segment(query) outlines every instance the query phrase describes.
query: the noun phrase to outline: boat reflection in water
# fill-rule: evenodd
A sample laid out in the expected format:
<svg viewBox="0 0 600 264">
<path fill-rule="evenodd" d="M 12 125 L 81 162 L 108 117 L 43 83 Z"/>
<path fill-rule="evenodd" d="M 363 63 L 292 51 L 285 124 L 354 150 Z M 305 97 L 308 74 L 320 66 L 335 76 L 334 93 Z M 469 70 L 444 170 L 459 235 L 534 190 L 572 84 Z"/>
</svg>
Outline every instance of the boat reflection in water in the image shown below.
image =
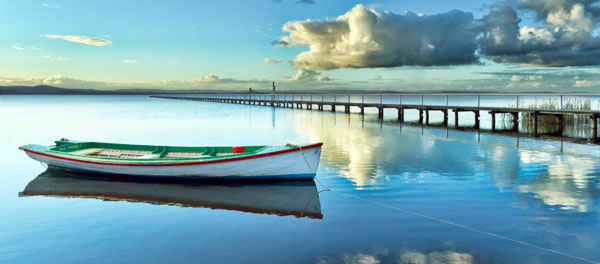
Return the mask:
<svg viewBox="0 0 600 264">
<path fill-rule="evenodd" d="M 188 207 L 203 207 L 207 208 L 233 210 L 252 213 L 271 214 L 282 216 L 292 215 L 298 217 L 322 218 L 321 208 L 317 190 L 314 181 L 245 182 L 161 182 L 136 179 L 117 179 L 52 169 L 48 169 L 30 182 L 19 195 L 24 196 L 48 196 L 82 198 L 92 198 L 115 201 L 143 202 L 147 203 Z"/>
</svg>

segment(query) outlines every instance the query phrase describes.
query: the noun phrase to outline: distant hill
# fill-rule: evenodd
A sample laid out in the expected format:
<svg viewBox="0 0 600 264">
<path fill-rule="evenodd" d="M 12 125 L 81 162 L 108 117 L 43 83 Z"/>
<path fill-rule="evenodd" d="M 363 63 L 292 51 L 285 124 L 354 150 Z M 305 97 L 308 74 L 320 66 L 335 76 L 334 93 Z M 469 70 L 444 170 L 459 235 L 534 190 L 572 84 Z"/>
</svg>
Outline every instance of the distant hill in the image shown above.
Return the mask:
<svg viewBox="0 0 600 264">
<path fill-rule="evenodd" d="M 96 93 L 100 91 L 89 89 L 67 89 L 44 85 L 40 85 L 38 86 L 0 86 L 0 94 L 83 94 Z"/>
</svg>

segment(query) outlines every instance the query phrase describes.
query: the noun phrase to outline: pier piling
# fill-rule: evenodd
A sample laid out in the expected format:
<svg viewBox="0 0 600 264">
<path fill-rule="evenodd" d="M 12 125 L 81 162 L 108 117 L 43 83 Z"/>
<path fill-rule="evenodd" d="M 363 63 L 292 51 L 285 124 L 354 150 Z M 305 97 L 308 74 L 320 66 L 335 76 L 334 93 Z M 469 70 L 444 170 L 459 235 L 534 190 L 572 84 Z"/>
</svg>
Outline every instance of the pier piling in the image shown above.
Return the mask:
<svg viewBox="0 0 600 264">
<path fill-rule="evenodd" d="M 403 107 L 399 107 L 397 108 L 398 112 L 398 121 L 400 122 L 404 122 L 404 109 Z"/>
<path fill-rule="evenodd" d="M 454 125 L 457 129 L 459 126 L 459 113 L 457 109 L 455 109 L 453 110 L 454 114 L 454 123 L 455 123 Z"/>
<path fill-rule="evenodd" d="M 405 109 L 413 109 L 418 111 L 418 124 L 430 124 L 430 111 L 441 111 L 443 115 L 443 125 L 448 127 L 449 111 L 454 111 L 454 127 L 459 128 L 459 112 L 474 112 L 475 128 L 480 129 L 480 111 L 488 111 L 491 115 L 491 126 L 492 133 L 498 129 L 496 114 L 511 114 L 513 126 L 512 130 L 518 132 L 519 124 L 519 114 L 525 114 L 530 115 L 533 134 L 537 137 L 539 124 L 539 115 L 546 115 L 554 116 L 562 134 L 562 129 L 564 128 L 566 115 L 579 115 L 588 116 L 591 120 L 592 136 L 594 140 L 598 140 L 598 119 L 600 115 L 600 110 L 577 110 L 561 108 L 557 109 L 547 109 L 521 108 L 519 95 L 516 95 L 517 107 L 496 107 L 482 106 L 482 95 L 477 94 L 477 106 L 469 106 L 449 105 L 449 94 L 439 94 L 433 95 L 429 94 L 426 96 L 444 96 L 446 104 L 436 105 L 425 105 L 422 93 L 408 96 L 420 96 L 420 104 L 407 104 L 401 94 L 397 103 L 383 103 L 389 99 L 383 100 L 383 95 L 364 94 L 360 95 L 349 95 L 345 94 L 337 101 L 337 95 L 327 95 L 333 97 L 333 101 L 325 100 L 325 95 L 319 94 L 315 96 L 292 94 L 276 94 L 272 93 L 263 95 L 253 94 L 229 94 L 221 95 L 207 94 L 202 97 L 190 96 L 150 96 L 159 98 L 238 104 L 293 108 L 312 110 L 315 103 L 318 111 L 323 111 L 324 105 L 331 106 L 331 111 L 335 112 L 337 106 L 344 107 L 344 113 L 351 113 L 351 107 L 359 107 L 361 116 L 365 114 L 365 108 L 377 108 L 378 118 L 383 120 L 385 108 L 397 109 L 398 115 L 398 122 L 405 122 Z M 353 96 L 360 96 L 360 100 L 352 101 Z M 562 95 L 549 94 L 548 96 L 556 96 L 562 99 Z M 379 100 L 373 102 L 374 95 Z"/>
</svg>

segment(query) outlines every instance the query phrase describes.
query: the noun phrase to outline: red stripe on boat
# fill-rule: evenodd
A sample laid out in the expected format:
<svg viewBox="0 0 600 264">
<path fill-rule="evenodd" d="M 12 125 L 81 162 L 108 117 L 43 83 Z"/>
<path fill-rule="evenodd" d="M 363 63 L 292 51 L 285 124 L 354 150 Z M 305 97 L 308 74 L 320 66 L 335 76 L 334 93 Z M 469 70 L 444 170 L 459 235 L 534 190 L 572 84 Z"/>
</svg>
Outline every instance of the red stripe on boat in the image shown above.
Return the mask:
<svg viewBox="0 0 600 264">
<path fill-rule="evenodd" d="M 322 143 L 317 143 L 315 144 L 299 147 L 277 151 L 252 155 L 236 157 L 205 161 L 184 162 L 176 163 L 117 163 L 83 160 L 53 155 L 24 148 L 19 146 L 20 151 L 21 150 L 39 155 L 60 159 L 78 162 L 96 164 L 106 165 L 125 166 L 171 166 L 194 165 L 198 165 L 216 163 L 227 162 L 250 159 L 263 157 L 281 154 L 320 147 L 324 144 Z"/>
</svg>

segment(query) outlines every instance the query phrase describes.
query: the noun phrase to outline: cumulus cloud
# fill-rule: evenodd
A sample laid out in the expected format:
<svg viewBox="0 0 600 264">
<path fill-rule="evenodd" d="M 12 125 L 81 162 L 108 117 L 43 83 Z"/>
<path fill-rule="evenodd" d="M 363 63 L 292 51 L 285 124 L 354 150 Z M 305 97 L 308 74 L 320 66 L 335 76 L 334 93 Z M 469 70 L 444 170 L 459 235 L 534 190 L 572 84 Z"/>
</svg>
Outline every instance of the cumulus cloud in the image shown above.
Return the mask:
<svg viewBox="0 0 600 264">
<path fill-rule="evenodd" d="M 600 14 L 600 8 L 596 5 L 599 0 L 555 0 L 551 1 L 545 0 L 518 0 L 517 3 L 518 7 L 527 10 L 535 11 L 538 19 L 546 22 L 551 25 L 562 26 L 570 26 L 590 31 L 593 21 Z"/>
<path fill-rule="evenodd" d="M 511 79 L 509 79 L 513 82 L 532 81 L 534 81 L 543 79 L 543 76 L 539 75 L 512 75 Z"/>
<path fill-rule="evenodd" d="M 207 75 L 206 77 L 202 78 L 202 77 L 198 79 L 199 81 L 216 82 L 220 81 L 221 80 L 218 76 L 211 74 Z"/>
<path fill-rule="evenodd" d="M 600 64 L 600 39 L 593 35 L 594 17 L 593 13 L 595 9 L 591 4 L 598 1 L 570 1 L 562 0 L 552 1 L 530 0 L 519 0 L 517 7 L 535 12 L 544 26 L 538 27 L 519 26 L 520 20 L 514 7 L 504 4 L 500 4 L 493 7 L 490 13 L 476 23 L 484 31 L 484 37 L 480 38 L 481 53 L 493 60 L 499 62 L 536 66 L 547 66 L 554 67 L 596 65 Z"/>
<path fill-rule="evenodd" d="M 231 78 L 222 78 L 216 75 L 212 74 L 209 74 L 204 77 L 200 77 L 195 79 L 189 80 L 167 81 L 159 81 L 160 83 L 167 84 L 191 84 L 212 83 L 249 83 L 256 82 L 253 80 L 239 80 Z"/>
<path fill-rule="evenodd" d="M 129 64 L 139 64 L 140 62 L 138 60 L 132 59 L 124 59 L 123 62 Z"/>
<path fill-rule="evenodd" d="M 168 80 L 145 82 L 132 83 L 124 82 L 111 82 L 93 81 L 69 77 L 62 75 L 56 75 L 48 77 L 32 78 L 4 78 L 0 77 L 0 85 L 28 86 L 43 85 L 49 85 L 64 88 L 85 88 L 103 90 L 128 89 L 137 89 L 141 88 L 146 89 L 212 89 L 248 90 L 248 86 L 255 87 L 265 87 L 265 89 L 270 89 L 270 81 L 264 80 L 243 80 L 228 78 L 221 78 L 213 74 L 189 80 Z"/>
<path fill-rule="evenodd" d="M 15 49 L 20 50 L 24 50 L 24 48 L 20 46 L 16 45 L 13 45 L 12 48 Z"/>
<path fill-rule="evenodd" d="M 47 34 L 42 36 L 53 39 L 61 39 L 73 42 L 96 46 L 106 46 L 111 45 L 111 41 L 105 39 L 92 37 L 84 36 L 61 35 L 60 35 Z"/>
<path fill-rule="evenodd" d="M 573 86 L 576 87 L 599 87 L 600 85 L 600 81 L 596 80 L 576 80 Z"/>
<path fill-rule="evenodd" d="M 298 54 L 292 62 L 296 68 L 310 70 L 327 70 L 341 68 L 368 68 L 410 66 L 441 66 L 479 63 L 480 58 L 490 59 L 496 62 L 532 66 L 545 66 L 554 67 L 596 65 L 600 65 L 600 41 L 598 23 L 600 16 L 600 0 L 580 0 L 576 1 L 562 0 L 519 0 L 499 3 L 492 7 L 487 15 L 479 19 L 474 19 L 471 13 L 456 10 L 436 15 L 417 14 L 410 12 L 400 15 L 389 12 L 378 12 L 359 4 L 346 13 L 334 19 L 295 21 L 287 22 L 281 29 L 288 34 L 271 43 L 278 46 L 308 46 L 308 50 Z M 522 26 L 518 11 L 533 12 L 540 21 L 539 26 Z"/>
<path fill-rule="evenodd" d="M 292 76 L 288 81 L 294 83 L 304 83 L 308 82 L 325 81 L 329 81 L 332 79 L 331 78 L 323 76 L 319 76 L 322 74 L 318 72 L 311 70 L 310 70 L 301 69 L 297 71 L 296 75 Z"/>
<path fill-rule="evenodd" d="M 30 86 L 41 85 L 48 85 L 67 88 L 104 88 L 108 87 L 105 82 L 90 81 L 73 78 L 62 75 L 54 75 L 54 76 L 35 78 L 0 78 L 0 85 Z"/>
<path fill-rule="evenodd" d="M 392 67 L 410 65 L 426 66 L 441 65 L 470 64 L 478 61 L 474 54 L 477 47 L 475 37 L 480 33 L 470 26 L 473 20 L 472 14 L 459 11 L 453 11 L 443 14 L 428 16 L 422 16 L 409 12 L 404 15 L 398 15 L 388 12 L 377 12 L 359 4 L 343 15 L 331 20 L 319 21 L 308 20 L 288 22 L 283 27 L 283 31 L 288 32 L 288 36 L 281 37 L 280 41 L 297 45 L 309 45 L 309 50 L 300 54 L 293 60 L 293 64 L 299 68 L 311 70 L 326 70 L 340 68 Z"/>
<path fill-rule="evenodd" d="M 264 61 L 265 64 L 273 65 L 281 63 L 283 61 L 280 59 L 275 59 L 265 58 Z"/>
<path fill-rule="evenodd" d="M 101 82 L 94 82 L 77 79 L 68 77 L 61 75 L 56 75 L 54 76 L 53 76 L 41 79 L 41 83 L 47 85 L 59 86 L 80 87 L 84 88 L 85 87 L 90 85 L 91 84 L 96 84 Z"/>
</svg>

